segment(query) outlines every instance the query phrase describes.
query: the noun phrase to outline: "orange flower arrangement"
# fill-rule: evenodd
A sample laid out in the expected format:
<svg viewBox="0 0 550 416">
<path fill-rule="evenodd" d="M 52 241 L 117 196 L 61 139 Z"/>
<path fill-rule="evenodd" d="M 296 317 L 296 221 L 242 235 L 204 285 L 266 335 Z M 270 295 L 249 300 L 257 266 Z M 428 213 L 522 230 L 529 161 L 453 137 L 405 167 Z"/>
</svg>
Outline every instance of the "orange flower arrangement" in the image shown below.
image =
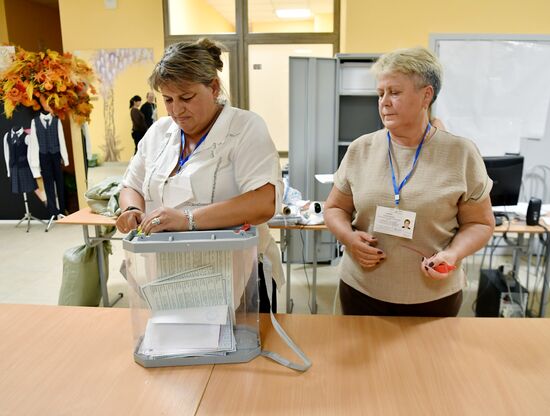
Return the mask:
<svg viewBox="0 0 550 416">
<path fill-rule="evenodd" d="M 93 84 L 94 76 L 92 69 L 82 60 L 69 53 L 62 54 L 49 50 L 45 52 L 30 52 L 17 48 L 13 62 L 0 76 L 0 98 L 4 103 L 4 112 L 9 119 L 18 105 L 32 107 L 35 111 L 44 108 L 63 120 L 69 114 L 78 125 L 89 120 L 92 108 L 89 93 L 96 94 Z"/>
</svg>

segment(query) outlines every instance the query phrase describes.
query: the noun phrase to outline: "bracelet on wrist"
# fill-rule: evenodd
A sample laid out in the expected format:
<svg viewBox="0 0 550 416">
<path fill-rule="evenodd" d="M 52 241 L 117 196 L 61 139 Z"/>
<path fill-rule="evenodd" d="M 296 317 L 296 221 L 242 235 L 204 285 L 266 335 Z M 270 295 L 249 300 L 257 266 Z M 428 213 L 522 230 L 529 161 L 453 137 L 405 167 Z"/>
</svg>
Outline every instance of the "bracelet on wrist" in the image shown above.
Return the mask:
<svg viewBox="0 0 550 416">
<path fill-rule="evenodd" d="M 125 208 L 122 212 L 124 213 L 129 211 L 136 210 L 142 212 L 142 211 L 139 207 L 133 206 L 129 206 Z"/>
<path fill-rule="evenodd" d="M 197 229 L 193 214 L 191 210 L 185 208 L 184 213 L 187 219 L 188 225 L 188 231 L 196 231 Z"/>
</svg>

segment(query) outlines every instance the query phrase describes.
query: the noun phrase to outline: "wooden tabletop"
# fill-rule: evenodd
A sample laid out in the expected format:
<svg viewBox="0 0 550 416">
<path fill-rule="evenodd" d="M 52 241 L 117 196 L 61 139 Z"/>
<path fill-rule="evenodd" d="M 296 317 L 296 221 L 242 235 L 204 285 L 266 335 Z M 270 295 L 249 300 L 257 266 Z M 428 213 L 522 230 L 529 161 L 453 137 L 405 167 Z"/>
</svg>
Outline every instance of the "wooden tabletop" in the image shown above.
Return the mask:
<svg viewBox="0 0 550 416">
<path fill-rule="evenodd" d="M 314 362 L 308 373 L 299 373 L 281 366 L 264 357 L 259 357 L 246 364 L 145 369 L 133 362 L 130 309 L 92 308 L 0 304 L 0 327 L 3 335 L 0 344 L 0 414 L 135 415 L 271 415 L 308 414 L 331 415 L 466 415 L 477 414 L 496 415 L 509 414 L 546 415 L 550 406 L 550 319 L 454 318 L 443 319 L 359 317 L 320 315 L 277 315 L 280 323 Z M 267 316 L 261 316 L 263 348 L 291 356 L 270 325 Z"/>
<path fill-rule="evenodd" d="M 546 233 L 549 227 L 544 225 L 542 220 L 538 223 L 542 225 L 536 225 L 532 226 L 526 225 L 525 221 L 514 220 L 510 221 L 505 220 L 502 225 L 495 227 L 494 233 L 501 233 L 505 232 L 516 233 L 541 234 Z"/>
<path fill-rule="evenodd" d="M 87 207 L 78 211 L 56 221 L 57 224 L 70 224 L 98 226 L 115 226 L 116 220 L 115 218 L 93 213 L 89 207 Z"/>
<path fill-rule="evenodd" d="M 63 307 L 27 305 L 0 305 L 0 326 L 1 330 L 0 355 L 0 415 L 180 415 L 195 414 L 213 366 L 201 366 L 182 368 L 145 369 L 134 362 L 130 309 Z"/>
<path fill-rule="evenodd" d="M 451 318 L 445 319 L 355 317 L 320 315 L 279 315 L 280 323 L 313 361 L 313 366 L 304 374 L 291 371 L 264 358 L 257 359 L 246 365 L 231 365 L 215 366 L 199 408 L 198 415 L 288 415 L 295 414 L 336 415 L 491 415 L 517 414 L 544 415 L 550 407 L 550 319 Z M 263 347 L 278 352 L 287 351 L 273 330 L 263 326 Z"/>
</svg>

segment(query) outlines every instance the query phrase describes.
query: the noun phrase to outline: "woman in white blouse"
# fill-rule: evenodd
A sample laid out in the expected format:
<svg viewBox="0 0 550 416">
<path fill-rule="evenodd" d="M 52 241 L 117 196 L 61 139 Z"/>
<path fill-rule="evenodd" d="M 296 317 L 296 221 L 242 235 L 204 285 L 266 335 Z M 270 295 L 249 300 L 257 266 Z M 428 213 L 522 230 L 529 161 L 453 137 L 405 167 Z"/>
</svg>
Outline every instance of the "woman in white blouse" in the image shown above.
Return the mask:
<svg viewBox="0 0 550 416">
<path fill-rule="evenodd" d="M 222 99 L 222 89 L 218 73 L 224 67 L 221 60 L 222 46 L 207 39 L 202 39 L 194 43 L 182 42 L 169 46 L 149 79 L 151 87 L 161 93 L 169 116 L 160 119 L 151 126 L 142 140 L 125 174 L 119 201 L 122 212 L 115 225 L 123 233 L 141 226 L 143 233 L 218 229 L 248 224 L 258 225 L 260 237 L 259 251 L 265 261 L 271 262 L 274 282 L 272 310 L 276 311 L 275 288 L 285 283 L 279 253 L 265 223 L 277 212 L 281 201 L 282 182 L 278 155 L 265 123 L 257 114 L 232 107 Z M 269 311 L 265 281 L 260 269 L 260 311 Z"/>
</svg>

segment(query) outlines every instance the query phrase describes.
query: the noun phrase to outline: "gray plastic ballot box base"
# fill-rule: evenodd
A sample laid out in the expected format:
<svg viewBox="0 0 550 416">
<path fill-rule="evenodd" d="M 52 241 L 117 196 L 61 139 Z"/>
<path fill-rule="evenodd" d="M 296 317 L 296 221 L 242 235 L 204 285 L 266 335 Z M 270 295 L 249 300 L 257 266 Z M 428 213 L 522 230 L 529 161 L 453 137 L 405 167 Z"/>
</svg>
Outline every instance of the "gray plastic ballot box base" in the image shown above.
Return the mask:
<svg viewBox="0 0 550 416">
<path fill-rule="evenodd" d="M 134 361 L 146 368 L 198 365 L 209 364 L 218 364 L 241 363 L 248 362 L 261 354 L 261 347 L 259 343 L 258 332 L 244 327 L 236 327 L 234 330 L 237 351 L 221 355 L 210 355 L 187 357 L 169 356 L 154 358 L 141 354 L 137 353 L 141 344 L 141 341 L 134 353 Z"/>
</svg>

